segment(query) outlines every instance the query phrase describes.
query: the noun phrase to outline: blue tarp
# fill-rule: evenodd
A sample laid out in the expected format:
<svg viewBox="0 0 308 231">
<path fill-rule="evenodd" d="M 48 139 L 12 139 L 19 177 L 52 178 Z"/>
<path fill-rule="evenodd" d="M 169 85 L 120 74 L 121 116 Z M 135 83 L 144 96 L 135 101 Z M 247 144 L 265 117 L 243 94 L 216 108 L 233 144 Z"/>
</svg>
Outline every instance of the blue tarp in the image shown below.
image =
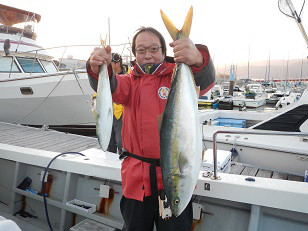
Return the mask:
<svg viewBox="0 0 308 231">
<path fill-rule="evenodd" d="M 224 126 L 231 127 L 246 128 L 246 120 L 242 119 L 223 118 L 218 118 L 213 121 L 217 121 L 219 122 L 214 125 L 218 126 Z"/>
</svg>

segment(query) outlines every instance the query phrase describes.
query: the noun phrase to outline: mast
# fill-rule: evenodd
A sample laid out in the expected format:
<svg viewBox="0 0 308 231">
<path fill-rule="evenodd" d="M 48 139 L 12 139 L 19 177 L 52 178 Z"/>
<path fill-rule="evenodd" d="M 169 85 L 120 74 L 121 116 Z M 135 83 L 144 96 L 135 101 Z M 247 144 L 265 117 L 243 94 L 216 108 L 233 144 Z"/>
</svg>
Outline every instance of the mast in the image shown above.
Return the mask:
<svg viewBox="0 0 308 231">
<path fill-rule="evenodd" d="M 269 54 L 268 65 L 268 83 L 270 80 L 270 52 L 269 50 Z"/>
<path fill-rule="evenodd" d="M 286 91 L 286 86 L 289 72 L 288 74 L 288 72 L 289 58 L 289 52 L 288 54 L 287 66 L 286 73 L 285 85 L 285 89 Z"/>
<path fill-rule="evenodd" d="M 303 70 L 303 58 L 302 56 L 301 68 L 300 77 L 300 81 L 299 81 L 301 84 Z"/>
<path fill-rule="evenodd" d="M 250 40 L 249 42 L 249 46 L 248 59 L 248 77 L 246 78 L 250 79 L 250 74 L 249 76 L 250 72 L 249 74 L 250 64 Z"/>
</svg>

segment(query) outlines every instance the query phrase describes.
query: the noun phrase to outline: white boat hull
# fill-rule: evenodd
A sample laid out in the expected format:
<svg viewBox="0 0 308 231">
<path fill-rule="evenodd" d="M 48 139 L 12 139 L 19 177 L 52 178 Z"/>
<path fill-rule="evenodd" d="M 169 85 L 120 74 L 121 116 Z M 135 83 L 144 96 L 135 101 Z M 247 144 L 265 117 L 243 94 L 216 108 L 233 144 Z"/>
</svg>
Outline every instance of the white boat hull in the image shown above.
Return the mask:
<svg viewBox="0 0 308 231">
<path fill-rule="evenodd" d="M 263 106 L 265 103 L 265 98 L 261 97 L 263 98 L 254 99 L 238 98 L 238 99 L 234 97 L 233 100 L 233 106 L 239 107 L 245 105 L 247 106 L 245 107 L 255 108 Z"/>
<path fill-rule="evenodd" d="M 94 92 L 90 87 L 87 75 L 85 72 L 79 73 L 77 79 L 72 71 L 69 72 L 65 72 L 45 75 L 40 75 L 24 78 L 14 76 L 14 78 L 10 79 L 0 80 L 0 121 L 5 122 L 21 124 L 34 125 L 83 125 L 96 124 L 91 109 L 91 103 Z M 26 95 L 21 93 L 22 86 L 32 90 L 33 93 Z M 26 73 L 22 75 L 25 77 Z"/>
</svg>

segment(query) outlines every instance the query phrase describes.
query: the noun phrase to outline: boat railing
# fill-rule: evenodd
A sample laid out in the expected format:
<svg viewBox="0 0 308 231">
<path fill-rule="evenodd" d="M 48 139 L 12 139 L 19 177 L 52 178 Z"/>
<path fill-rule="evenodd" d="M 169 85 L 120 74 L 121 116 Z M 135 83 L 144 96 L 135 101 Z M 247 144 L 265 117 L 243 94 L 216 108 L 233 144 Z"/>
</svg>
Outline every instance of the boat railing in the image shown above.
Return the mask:
<svg viewBox="0 0 308 231">
<path fill-rule="evenodd" d="M 20 54 L 35 54 L 35 58 L 38 54 L 38 53 L 44 51 L 60 49 L 64 49 L 64 50 L 60 58 L 59 59 L 59 66 L 61 63 L 61 61 L 67 52 L 67 49 L 70 48 L 76 48 L 97 47 L 101 47 L 101 45 L 99 44 L 77 44 L 73 45 L 67 45 L 59 46 L 44 48 L 40 48 L 26 51 L 20 52 L 17 53 Z M 111 47 L 123 47 L 122 50 L 121 54 L 123 59 L 126 58 L 129 63 L 132 59 L 132 56 L 130 55 L 125 55 L 122 53 L 126 53 L 128 52 L 124 52 L 126 47 L 129 51 L 130 54 L 131 52 L 131 44 L 129 43 L 123 43 L 121 44 L 110 44 Z"/>
<path fill-rule="evenodd" d="M 261 135 L 268 135 L 287 136 L 295 136 L 308 137 L 308 132 L 292 132 L 272 131 L 258 131 L 254 130 L 244 131 L 235 131 L 219 130 L 213 133 L 213 156 L 214 168 L 214 172 L 212 178 L 214 180 L 219 180 L 220 178 L 217 174 L 217 135 L 220 134 L 242 134 Z"/>
</svg>

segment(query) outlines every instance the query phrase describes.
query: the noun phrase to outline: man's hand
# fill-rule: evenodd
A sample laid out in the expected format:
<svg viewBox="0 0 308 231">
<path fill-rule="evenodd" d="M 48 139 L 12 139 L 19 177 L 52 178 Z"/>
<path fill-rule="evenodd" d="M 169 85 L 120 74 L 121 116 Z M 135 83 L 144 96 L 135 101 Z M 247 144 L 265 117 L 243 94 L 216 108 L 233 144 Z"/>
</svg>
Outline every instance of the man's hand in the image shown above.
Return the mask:
<svg viewBox="0 0 308 231">
<path fill-rule="evenodd" d="M 184 63 L 190 66 L 200 67 L 202 66 L 204 62 L 203 57 L 201 53 L 196 47 L 194 43 L 188 38 L 184 38 L 186 39 L 180 39 L 173 42 L 169 44 L 173 49 L 175 62 L 180 63 Z"/>
<path fill-rule="evenodd" d="M 93 72 L 97 75 L 99 74 L 99 69 L 100 65 L 105 64 L 109 65 L 111 63 L 112 57 L 111 52 L 111 48 L 112 47 L 108 46 L 105 48 L 97 48 L 99 47 L 94 48 L 94 49 L 90 56 L 89 61 L 90 66 Z"/>
</svg>

